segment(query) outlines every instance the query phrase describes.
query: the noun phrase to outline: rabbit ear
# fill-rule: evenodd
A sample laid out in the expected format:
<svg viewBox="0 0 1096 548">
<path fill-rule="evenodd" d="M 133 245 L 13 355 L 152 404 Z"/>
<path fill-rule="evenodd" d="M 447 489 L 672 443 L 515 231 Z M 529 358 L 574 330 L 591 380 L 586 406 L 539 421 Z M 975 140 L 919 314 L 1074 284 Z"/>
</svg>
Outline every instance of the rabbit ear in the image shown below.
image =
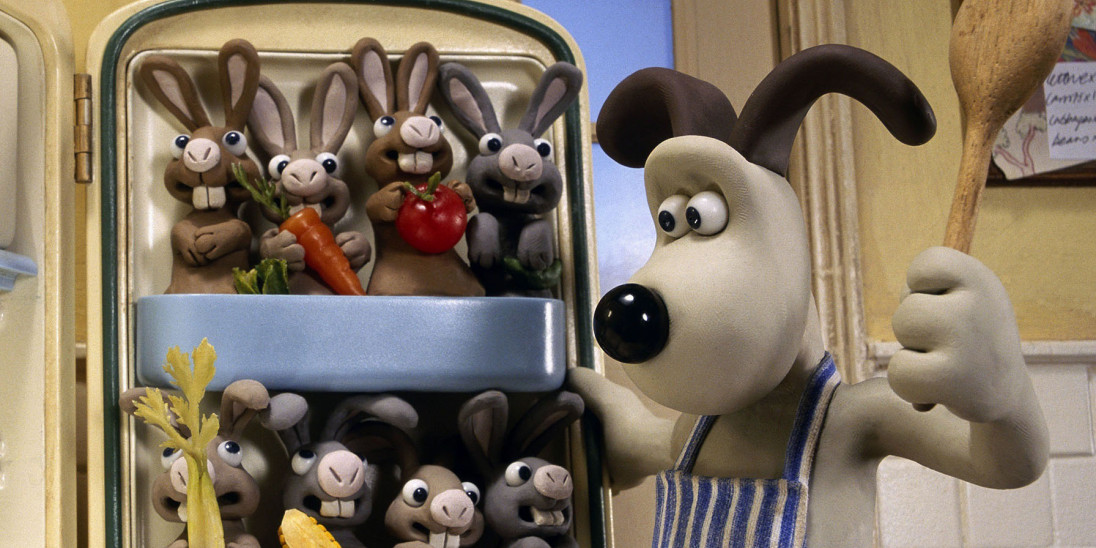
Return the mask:
<svg viewBox="0 0 1096 548">
<path fill-rule="evenodd" d="M 329 417 L 322 434 L 322 439 L 339 441 L 358 423 L 368 418 L 375 418 L 406 430 L 414 428 L 418 425 L 418 415 L 414 408 L 404 400 L 396 396 L 385 394 L 379 395 L 364 395 L 348 398 L 339 404 Z"/>
<path fill-rule="evenodd" d="M 371 119 L 375 120 L 385 115 L 395 111 L 394 87 L 391 69 L 385 50 L 374 38 L 362 38 L 353 48 L 351 65 L 357 76 L 360 97 Z"/>
<path fill-rule="evenodd" d="M 297 450 L 311 442 L 309 431 L 309 422 L 310 416 L 308 403 L 302 396 L 292 393 L 282 393 L 270 398 L 268 408 L 259 412 L 259 419 L 263 427 L 276 432 L 290 455 L 294 454 Z"/>
<path fill-rule="evenodd" d="M 225 112 L 226 127 L 239 130 L 243 129 L 251 109 L 259 85 L 259 61 L 257 52 L 249 42 L 241 39 L 236 39 L 228 42 L 222 46 L 218 58 L 222 96 Z"/>
<path fill-rule="evenodd" d="M 934 115 L 927 101 L 914 84 L 894 66 L 869 52 L 850 46 L 831 44 L 806 49 L 781 62 L 755 89 L 742 109 L 742 115 L 731 136 L 730 144 L 748 160 L 781 175 L 786 174 L 791 147 L 802 121 L 816 99 L 828 93 L 841 93 L 859 101 L 869 108 L 898 140 L 906 144 L 915 145 L 925 143 L 934 135 L 936 125 Z"/>
<path fill-rule="evenodd" d="M 135 415 L 137 403 L 140 399 L 150 394 L 151 389 L 143 387 L 128 389 L 120 395 L 119 406 L 122 411 L 130 415 Z M 171 403 L 167 394 L 160 391 L 159 394 L 167 408 L 171 425 L 184 437 L 190 437 L 190 430 L 184 425 L 178 424 L 176 415 L 170 410 Z"/>
<path fill-rule="evenodd" d="M 193 80 L 174 60 L 163 56 L 155 55 L 147 58 L 140 64 L 139 75 L 156 99 L 191 132 L 211 124 L 208 115 L 198 98 Z"/>
<path fill-rule="evenodd" d="M 350 451 L 374 464 L 380 462 L 393 462 L 400 466 L 401 471 L 408 471 L 417 468 L 419 463 L 418 455 L 413 441 L 408 433 L 401 429 L 388 423 L 372 420 L 352 426 L 340 442 Z"/>
<path fill-rule="evenodd" d="M 502 392 L 491 390 L 475 396 L 462 405 L 458 415 L 458 428 L 462 439 L 469 453 L 482 473 L 486 475 L 500 462 L 500 456 L 508 418 L 508 399 Z"/>
<path fill-rule="evenodd" d="M 596 127 L 597 138 L 605 153 L 619 163 L 628 167 L 643 167 L 650 152 L 663 141 L 673 137 L 688 135 L 708 136 L 727 143 L 736 120 L 735 112 L 725 95 L 714 85 L 673 70 L 655 67 L 637 71 L 618 84 L 607 98 L 599 114 Z"/>
<path fill-rule="evenodd" d="M 270 402 L 270 397 L 265 387 L 259 382 L 252 380 L 237 380 L 226 387 L 222 396 L 219 423 L 219 435 L 233 437 L 239 435 L 250 421 L 258 412 L 267 408 Z"/>
<path fill-rule="evenodd" d="M 439 68 L 439 90 L 459 121 L 472 132 L 477 139 L 490 132 L 499 133 L 501 129 L 489 97 L 476 76 L 463 65 L 456 63 L 446 63 Z"/>
<path fill-rule="evenodd" d="M 396 105 L 398 110 L 411 112 L 420 115 L 425 113 L 437 80 L 438 70 L 438 55 L 435 49 L 430 43 L 420 42 L 411 46 L 405 54 L 399 65 L 396 82 L 397 100 Z"/>
<path fill-rule="evenodd" d="M 526 456 L 534 456 L 538 454 L 567 427 L 581 416 L 584 410 L 584 403 L 580 395 L 570 392 L 563 391 L 544 397 L 528 410 L 511 431 L 503 457 L 506 461 Z"/>
<path fill-rule="evenodd" d="M 358 87 L 354 72 L 347 64 L 339 62 L 329 66 L 324 72 L 314 94 L 311 115 L 310 145 L 313 151 L 337 152 L 342 145 L 350 130 L 356 114 Z"/>
<path fill-rule="evenodd" d="M 267 76 L 261 76 L 252 108 L 249 115 L 247 124 L 261 149 L 270 157 L 297 149 L 296 133 L 293 114 L 288 101 L 272 81 Z"/>
<path fill-rule="evenodd" d="M 580 70 L 570 63 L 558 62 L 547 69 L 543 74 L 540 81 L 533 93 L 529 106 L 518 127 L 528 132 L 535 137 L 539 137 L 570 105 L 577 97 L 581 88 L 583 76 Z"/>
</svg>

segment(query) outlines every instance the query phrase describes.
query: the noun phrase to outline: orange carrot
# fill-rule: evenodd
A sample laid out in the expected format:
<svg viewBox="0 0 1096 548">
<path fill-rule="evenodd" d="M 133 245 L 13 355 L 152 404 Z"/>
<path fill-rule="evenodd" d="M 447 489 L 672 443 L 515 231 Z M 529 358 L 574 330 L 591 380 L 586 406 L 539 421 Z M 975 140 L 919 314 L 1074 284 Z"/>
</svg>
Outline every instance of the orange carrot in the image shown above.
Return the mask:
<svg viewBox="0 0 1096 548">
<path fill-rule="evenodd" d="M 305 207 L 293 215 L 288 215 L 288 206 L 283 196 L 275 197 L 275 186 L 262 179 L 252 182 L 248 181 L 246 173 L 236 163 L 233 168 L 237 181 L 248 190 L 256 201 L 278 212 L 283 221 L 279 227 L 280 230 L 292 233 L 305 251 L 305 264 L 320 276 L 323 281 L 333 290 L 340 295 L 358 295 L 362 296 L 366 294 L 356 274 L 350 267 L 348 260 L 337 243 L 329 227 L 323 223 L 318 213 L 310 207 Z"/>
<path fill-rule="evenodd" d="M 331 230 L 322 221 L 318 213 L 313 208 L 305 207 L 281 223 L 280 230 L 291 232 L 296 236 L 297 241 L 305 250 L 305 264 L 320 276 L 329 287 L 340 295 L 362 295 L 366 294 L 355 272 L 351 269 L 347 258 L 336 242 Z"/>
</svg>

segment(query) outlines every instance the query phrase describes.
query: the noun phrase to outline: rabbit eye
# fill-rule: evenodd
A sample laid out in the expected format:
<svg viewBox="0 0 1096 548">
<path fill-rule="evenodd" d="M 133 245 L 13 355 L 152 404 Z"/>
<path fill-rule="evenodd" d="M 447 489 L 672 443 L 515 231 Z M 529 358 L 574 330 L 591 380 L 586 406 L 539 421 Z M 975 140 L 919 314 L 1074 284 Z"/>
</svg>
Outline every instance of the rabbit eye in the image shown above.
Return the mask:
<svg viewBox="0 0 1096 548">
<path fill-rule="evenodd" d="M 429 116 L 429 119 L 435 123 L 438 127 L 443 129 L 444 128 L 442 119 L 440 117 L 436 116 Z"/>
<path fill-rule="evenodd" d="M 502 141 L 500 135 L 493 133 L 487 133 L 479 140 L 479 152 L 483 155 L 488 155 L 496 153 L 502 148 Z"/>
<path fill-rule="evenodd" d="M 239 467 L 242 461 L 243 455 L 242 448 L 237 442 L 229 440 L 222 443 L 217 447 L 218 456 L 229 465 L 235 467 Z"/>
<path fill-rule="evenodd" d="M 335 155 L 331 153 L 325 152 L 316 156 L 316 161 L 321 164 L 327 174 L 335 174 L 338 169 L 339 165 L 338 161 Z"/>
<path fill-rule="evenodd" d="M 510 464 L 507 468 L 504 475 L 507 485 L 514 487 L 524 484 L 532 477 L 532 470 L 525 462 L 517 461 Z"/>
<path fill-rule="evenodd" d="M 535 139 L 534 144 L 535 148 L 540 156 L 545 158 L 549 157 L 552 153 L 553 149 L 551 144 L 547 141 L 543 139 Z"/>
<path fill-rule="evenodd" d="M 169 448 L 164 448 L 161 455 L 161 463 L 165 469 L 169 469 L 172 465 L 182 454 L 181 450 Z"/>
<path fill-rule="evenodd" d="M 294 473 L 298 475 L 304 475 L 312 466 L 316 459 L 316 454 L 310 450 L 305 449 L 297 452 L 291 460 L 291 467 Z"/>
<path fill-rule="evenodd" d="M 690 202 L 686 196 L 678 195 L 673 195 L 666 199 L 660 204 L 657 216 L 657 221 L 661 230 L 669 236 L 675 238 L 681 237 L 688 232 L 690 228 L 686 221 L 686 210 L 687 206 Z"/>
<path fill-rule="evenodd" d="M 394 117 L 390 116 L 382 116 L 375 121 L 374 128 L 374 133 L 375 137 L 382 137 L 388 134 L 389 132 L 394 126 L 396 122 Z"/>
<path fill-rule="evenodd" d="M 426 501 L 429 496 L 429 489 L 425 481 L 418 479 L 412 479 L 405 484 L 402 490 L 402 497 L 405 503 L 412 507 L 421 507 Z"/>
<path fill-rule="evenodd" d="M 228 131 L 222 138 L 222 142 L 229 152 L 236 156 L 241 156 L 245 153 L 247 145 L 246 139 L 242 133 L 238 131 Z"/>
<path fill-rule="evenodd" d="M 728 208 L 721 195 L 713 191 L 704 191 L 692 197 L 688 202 L 685 212 L 685 217 L 689 226 L 699 234 L 707 236 L 721 232 L 726 227 L 728 220 Z"/>
<path fill-rule="evenodd" d="M 178 135 L 173 139 L 171 147 L 172 156 L 176 159 L 181 158 L 182 154 L 190 139 L 190 137 L 186 135 Z"/>
<path fill-rule="evenodd" d="M 472 501 L 474 506 L 479 504 L 481 496 L 479 489 L 474 483 L 468 482 L 462 483 L 462 488 Z"/>
<path fill-rule="evenodd" d="M 273 157 L 268 164 L 268 172 L 271 178 L 278 181 L 281 177 L 284 170 L 288 165 L 290 161 L 289 157 L 284 154 L 280 154 Z"/>
</svg>

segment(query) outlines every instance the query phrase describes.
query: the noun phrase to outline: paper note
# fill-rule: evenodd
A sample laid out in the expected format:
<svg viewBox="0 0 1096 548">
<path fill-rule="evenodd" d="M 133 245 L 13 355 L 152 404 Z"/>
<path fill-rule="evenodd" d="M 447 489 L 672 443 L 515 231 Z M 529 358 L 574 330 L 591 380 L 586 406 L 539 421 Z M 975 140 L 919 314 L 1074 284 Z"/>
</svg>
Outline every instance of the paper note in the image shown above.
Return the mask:
<svg viewBox="0 0 1096 548">
<path fill-rule="evenodd" d="M 1059 159 L 1096 159 L 1096 62 L 1072 62 L 1057 64 L 1044 83 L 1047 121 L 1047 134 L 1050 158 Z"/>
</svg>

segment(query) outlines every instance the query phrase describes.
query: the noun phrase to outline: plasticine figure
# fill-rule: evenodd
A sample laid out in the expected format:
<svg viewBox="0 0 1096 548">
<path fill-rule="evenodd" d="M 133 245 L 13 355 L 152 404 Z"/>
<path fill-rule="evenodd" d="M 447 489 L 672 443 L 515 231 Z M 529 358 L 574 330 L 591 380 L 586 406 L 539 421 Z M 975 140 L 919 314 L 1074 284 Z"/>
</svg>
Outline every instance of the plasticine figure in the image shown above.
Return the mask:
<svg viewBox="0 0 1096 548">
<path fill-rule="evenodd" d="M 924 97 L 902 73 L 878 57 L 853 47 L 832 45 L 808 49 L 780 63 L 754 91 L 737 119 L 728 101 L 714 86 L 667 69 L 646 69 L 631 75 L 612 92 L 601 113 L 596 132 L 606 153 L 624 165 L 645 168 L 646 193 L 659 234 L 652 256 L 627 284 L 608 291 L 595 312 L 595 333 L 601 346 L 654 401 L 684 413 L 676 422 L 655 418 L 632 392 L 587 369 L 572 369 L 570 383 L 603 422 L 612 485 L 623 489 L 657 473 L 656 528 L 651 546 L 871 546 L 877 466 L 886 455 L 902 456 L 966 481 L 993 488 L 1017 488 L 1038 479 L 1048 459 L 1048 434 L 1020 349 L 1020 339 L 1008 298 L 996 275 L 974 258 L 949 248 L 930 248 L 915 258 L 908 271 L 909 292 L 894 314 L 894 333 L 903 347 L 890 361 L 888 377 L 841 385 L 831 358 L 824 348 L 811 289 L 809 242 L 799 203 L 785 177 L 791 145 L 802 119 L 816 98 L 831 92 L 845 93 L 867 105 L 899 140 L 914 145 L 930 139 L 936 123 Z M 939 404 L 929 412 L 917 412 L 910 402 Z"/>
<path fill-rule="evenodd" d="M 578 96 L 582 82 L 582 72 L 570 63 L 559 62 L 544 71 L 517 129 L 502 130 L 487 92 L 473 73 L 461 64 L 449 63 L 441 66 L 439 89 L 457 117 L 478 141 L 478 153 L 470 161 L 466 179 L 475 196 L 480 211 L 468 223 L 468 252 L 473 270 L 484 284 L 489 294 L 515 293 L 548 296 L 559 279 L 554 227 L 545 215 L 557 206 L 564 190 L 562 176 L 552 160 L 553 146 L 541 136 Z"/>
<path fill-rule="evenodd" d="M 275 181 L 277 195 L 286 197 L 290 215 L 305 207 L 316 209 L 322 222 L 331 228 L 349 211 L 350 197 L 348 186 L 339 178 L 339 161 L 336 156 L 351 128 L 357 107 L 357 79 L 346 63 L 334 63 L 325 70 L 314 94 L 310 117 L 310 149 L 299 149 L 292 109 L 282 93 L 268 77 L 261 77 L 255 101 L 248 120 L 248 126 L 267 159 L 269 177 Z M 315 270 L 305 268 L 305 250 L 291 231 L 271 228 L 260 236 L 260 257 L 286 260 L 290 273 L 290 293 L 320 295 L 334 293 Z M 335 235 L 335 241 L 347 259 L 352 272 L 359 270 L 371 257 L 371 246 L 365 235 L 356 231 L 345 231 Z M 286 220 L 272 209 L 264 207 L 263 213 L 269 221 L 280 224 Z"/>
<path fill-rule="evenodd" d="M 509 405 L 506 395 L 498 391 L 487 391 L 472 398 L 463 405 L 458 416 L 459 430 L 466 447 L 486 481 L 484 492 L 484 515 L 488 527 L 503 539 L 502 547 L 577 548 L 578 544 L 569 534 L 573 516 L 571 497 L 574 485 L 570 471 L 536 456 L 553 440 L 558 438 L 570 424 L 581 416 L 584 408 L 582 399 L 576 394 L 566 391 L 545 396 L 526 412 L 510 431 L 506 430 L 509 413 Z"/>
<path fill-rule="evenodd" d="M 411 441 L 405 431 L 418 425 L 418 415 L 410 405 L 400 398 L 389 395 L 364 395 L 347 398 L 329 416 L 323 431 L 315 441 L 311 435 L 309 406 L 305 398 L 293 393 L 282 393 L 271 398 L 269 408 L 259 416 L 263 426 L 277 433 L 284 445 L 290 460 L 290 471 L 282 491 L 283 507 L 301 511 L 326 528 L 338 543 L 345 548 L 360 548 L 365 545 L 355 536 L 354 528 L 366 522 L 372 512 L 379 470 L 377 464 L 369 461 L 378 453 L 394 449 L 398 452 L 411 451 Z"/>
<path fill-rule="evenodd" d="M 225 113 L 225 127 L 213 126 L 190 77 L 173 59 L 158 55 L 150 56 L 141 63 L 139 74 L 144 83 L 173 116 L 180 121 L 189 133 L 176 136 L 172 142 L 173 159 L 165 168 L 164 182 L 167 190 L 176 199 L 192 206 L 194 210 L 172 227 L 171 242 L 174 254 L 171 281 L 165 293 L 234 293 L 232 270 L 237 267 L 246 270 L 252 234 L 249 226 L 236 216 L 236 207 L 248 198 L 248 192 L 235 182 L 232 166 L 236 164 L 252 177 L 259 177 L 259 168 L 246 156 L 247 142 L 243 130 L 259 84 L 259 62 L 257 53 L 249 42 L 239 39 L 229 41 L 221 48 L 218 59 L 222 97 Z"/>
<path fill-rule="evenodd" d="M 260 489 L 255 479 L 242 467 L 243 451 L 239 442 L 244 429 L 257 412 L 266 408 L 270 400 L 264 385 L 252 380 L 238 380 L 227 386 L 222 396 L 217 435 L 207 444 L 206 461 L 210 468 L 226 546 L 230 548 L 260 548 L 257 538 L 247 533 L 243 521 L 255 513 L 260 501 Z M 188 467 L 181 450 L 165 448 L 160 458 L 165 470 L 154 479 L 152 489 L 152 506 L 163 519 L 170 522 L 188 523 L 188 510 L 196 514 L 202 509 L 187 506 Z M 145 388 L 133 388 L 123 393 L 120 399 L 120 408 L 126 413 L 136 415 L 138 401 L 147 393 Z M 188 548 L 188 532 L 186 526 L 179 537 L 167 548 Z M 190 428 L 181 424 L 173 414 L 173 423 L 182 437 L 191 436 Z M 165 406 L 173 406 L 166 394 L 162 395 Z"/>
<path fill-rule="evenodd" d="M 374 124 L 374 140 L 367 149 L 365 161 L 366 171 L 377 183 L 380 189 L 366 200 L 366 212 L 373 226 L 376 251 L 374 268 L 366 293 L 376 295 L 481 296 L 485 291 L 467 265 L 453 249 L 437 253 L 425 253 L 413 247 L 399 235 L 395 225 L 398 212 L 408 193 L 403 183 L 424 184 L 432 174 L 440 173 L 443 178 L 453 166 L 452 149 L 442 134 L 442 120 L 438 117 L 425 115 L 437 79 L 438 54 L 431 44 L 420 42 L 410 47 L 399 64 L 397 76 L 393 79 L 387 55 L 382 46 L 373 38 L 363 38 L 353 47 L 352 66 L 358 76 L 360 98 Z M 471 189 L 462 182 L 444 183 L 463 199 L 467 214 L 477 207 Z"/>
</svg>

